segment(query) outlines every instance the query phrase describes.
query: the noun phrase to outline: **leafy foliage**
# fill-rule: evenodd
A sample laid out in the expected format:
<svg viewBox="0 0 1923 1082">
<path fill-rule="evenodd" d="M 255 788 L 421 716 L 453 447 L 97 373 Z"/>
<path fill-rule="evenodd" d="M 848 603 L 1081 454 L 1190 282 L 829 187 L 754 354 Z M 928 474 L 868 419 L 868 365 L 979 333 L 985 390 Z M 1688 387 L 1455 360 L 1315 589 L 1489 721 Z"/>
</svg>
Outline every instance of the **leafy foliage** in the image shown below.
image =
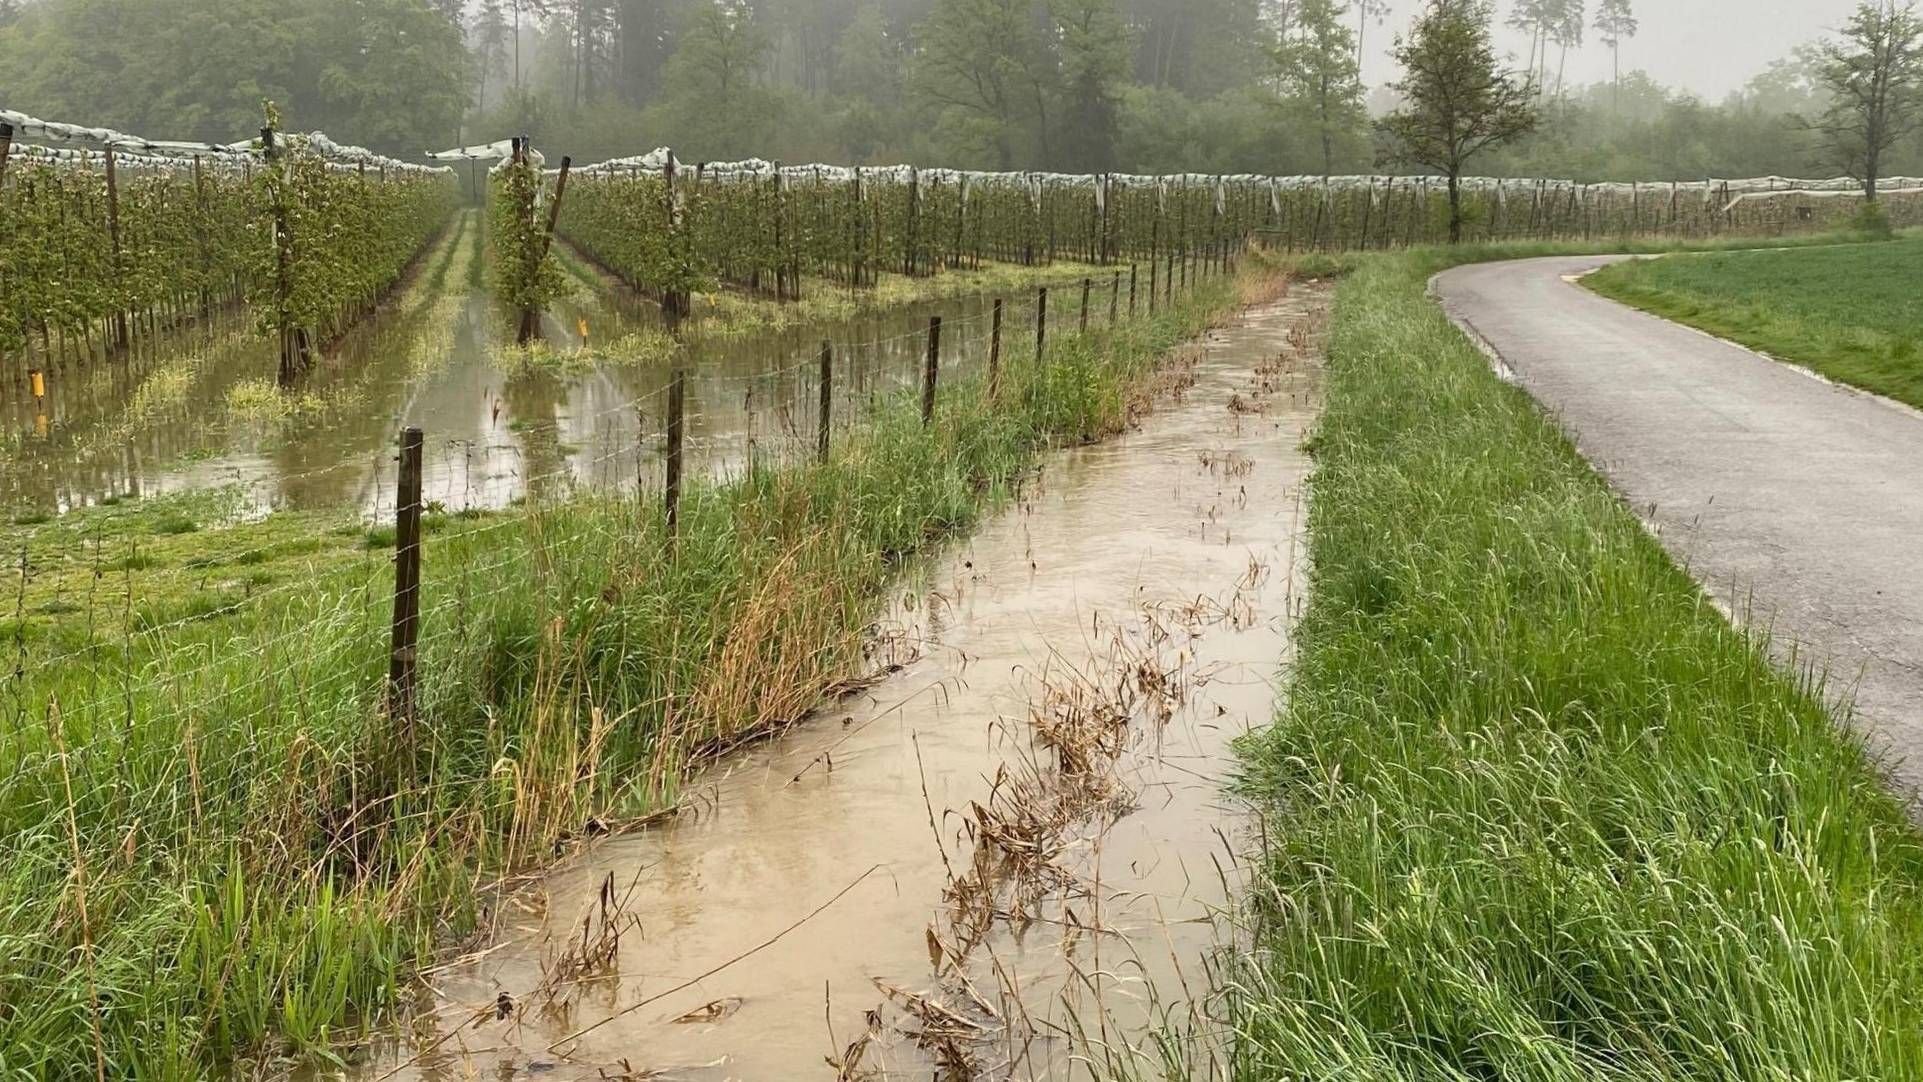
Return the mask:
<svg viewBox="0 0 1923 1082">
<path fill-rule="evenodd" d="M 1395 88 L 1406 98 L 1404 107 L 1381 120 L 1381 127 L 1392 142 L 1394 158 L 1436 169 L 1447 176 L 1451 205 L 1450 240 L 1460 241 L 1462 224 L 1458 188 L 1467 162 L 1487 149 L 1511 142 L 1534 129 L 1538 119 L 1531 85 L 1506 73 L 1499 65 L 1490 34 L 1489 11 L 1482 0 L 1430 0 L 1409 38 L 1399 39 L 1394 53 L 1406 72 Z"/>
<path fill-rule="evenodd" d="M 104 159 L 56 163 L 15 157 L 0 182 L 0 351 L 18 350 L 38 335 L 80 335 L 123 314 L 180 314 L 237 298 L 252 303 L 261 329 L 300 328 L 323 338 L 334 335 L 393 282 L 447 218 L 455 192 L 451 178 L 425 173 L 395 173 L 328 162 L 293 136 L 276 157 L 255 163 L 210 159 L 202 163 L 121 157 L 116 162 L 119 246 L 116 256 Z M 276 241 L 276 222 L 284 222 L 287 248 L 284 272 Z"/>
<path fill-rule="evenodd" d="M 1865 193 L 1874 201 L 1887 154 L 1901 139 L 1923 128 L 1923 22 L 1912 3 L 1897 4 L 1891 0 L 1864 0 L 1845 27 L 1840 41 L 1828 42 L 1820 49 L 1817 73 L 1832 95 L 1831 103 L 1814 126 L 1825 158 L 1863 182 Z"/>
<path fill-rule="evenodd" d="M 565 276 L 543 242 L 546 223 L 540 212 L 542 185 L 541 170 L 529 159 L 523 159 L 505 164 L 493 174 L 489 240 L 492 252 L 493 290 L 503 305 L 516 312 L 541 311 L 566 289 Z"/>
</svg>

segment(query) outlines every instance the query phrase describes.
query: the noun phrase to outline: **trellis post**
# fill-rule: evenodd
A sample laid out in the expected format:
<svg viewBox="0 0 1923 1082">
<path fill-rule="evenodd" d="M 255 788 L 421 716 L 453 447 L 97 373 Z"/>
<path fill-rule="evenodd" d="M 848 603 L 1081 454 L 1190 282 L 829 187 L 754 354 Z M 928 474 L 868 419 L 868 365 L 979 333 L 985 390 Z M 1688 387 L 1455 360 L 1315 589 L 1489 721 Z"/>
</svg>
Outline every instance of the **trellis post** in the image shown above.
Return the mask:
<svg viewBox="0 0 1923 1082">
<path fill-rule="evenodd" d="M 664 184 L 665 214 L 673 250 L 678 253 L 682 248 L 678 243 L 681 221 L 680 206 L 676 191 L 677 165 L 674 153 L 670 148 L 661 167 Z M 679 282 L 662 291 L 662 307 L 671 324 L 690 314 L 691 299 Z M 686 268 L 674 264 L 670 271 L 678 276 L 685 276 Z"/>
<path fill-rule="evenodd" d="M 549 209 L 549 214 L 530 268 L 531 275 L 537 278 L 548 256 L 566 190 L 571 168 L 571 157 L 563 156 L 557 177 L 556 190 Z M 520 344 L 526 344 L 534 338 L 539 328 L 540 311 L 533 308 L 523 309 L 519 331 Z"/>
<path fill-rule="evenodd" d="M 116 159 L 113 146 L 105 149 L 105 173 L 107 196 L 107 215 L 114 286 L 118 289 L 122 280 L 122 245 L 119 210 Z M 116 297 L 116 310 L 112 321 L 116 346 L 124 350 L 131 343 L 127 312 L 118 303 L 122 298 Z"/>
</svg>

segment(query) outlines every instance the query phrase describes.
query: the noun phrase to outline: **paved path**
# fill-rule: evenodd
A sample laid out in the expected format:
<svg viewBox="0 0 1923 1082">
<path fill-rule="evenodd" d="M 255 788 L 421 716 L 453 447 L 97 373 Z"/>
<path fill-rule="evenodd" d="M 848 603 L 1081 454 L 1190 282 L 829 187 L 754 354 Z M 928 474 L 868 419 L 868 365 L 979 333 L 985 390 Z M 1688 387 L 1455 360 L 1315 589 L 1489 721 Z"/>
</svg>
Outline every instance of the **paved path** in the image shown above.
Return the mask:
<svg viewBox="0 0 1923 1082">
<path fill-rule="evenodd" d="M 1923 788 L 1923 415 L 1607 300 L 1567 279 L 1615 260 L 1581 256 L 1468 266 L 1440 274 L 1433 285 L 1452 318 L 1493 347 L 1527 390 L 1559 419 L 1583 452 L 1638 512 L 1652 518 L 1666 546 L 1721 600 L 1774 627 L 1779 646 L 1791 644 L 1854 694 L 1858 721 L 1910 791 Z"/>
</svg>

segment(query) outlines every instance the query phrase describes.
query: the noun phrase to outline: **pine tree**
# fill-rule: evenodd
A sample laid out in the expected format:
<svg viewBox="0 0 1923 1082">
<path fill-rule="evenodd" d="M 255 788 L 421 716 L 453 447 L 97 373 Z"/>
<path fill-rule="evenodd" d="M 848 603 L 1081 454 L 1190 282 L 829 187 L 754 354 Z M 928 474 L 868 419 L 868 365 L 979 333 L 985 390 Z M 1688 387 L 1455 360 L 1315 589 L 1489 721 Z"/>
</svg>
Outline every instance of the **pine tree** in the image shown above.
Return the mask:
<svg viewBox="0 0 1923 1082">
<path fill-rule="evenodd" d="M 1632 10 L 1632 0 L 1601 0 L 1593 23 L 1603 42 L 1611 51 L 1616 104 L 1620 104 L 1621 73 L 1620 60 L 1620 48 L 1623 40 L 1635 37 L 1640 25 Z"/>
</svg>

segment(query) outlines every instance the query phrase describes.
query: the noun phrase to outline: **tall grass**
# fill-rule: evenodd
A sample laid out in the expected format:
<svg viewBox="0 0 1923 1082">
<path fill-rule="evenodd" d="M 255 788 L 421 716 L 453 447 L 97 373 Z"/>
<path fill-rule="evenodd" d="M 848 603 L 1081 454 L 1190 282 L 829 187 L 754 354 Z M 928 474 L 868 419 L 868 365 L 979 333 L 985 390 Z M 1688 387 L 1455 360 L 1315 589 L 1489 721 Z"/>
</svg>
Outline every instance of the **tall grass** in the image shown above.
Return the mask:
<svg viewBox="0 0 1923 1082">
<path fill-rule="evenodd" d="M 1858 740 L 1838 727 L 1811 681 L 1783 675 L 1756 639 L 1732 628 L 1521 391 L 1505 384 L 1423 294 L 1427 277 L 1450 261 L 1501 254 L 1417 252 L 1362 260 L 1337 297 L 1325 415 L 1313 439 L 1312 592 L 1300 629 L 1290 701 L 1272 727 L 1244 744 L 1248 787 L 1266 813 L 1253 945 L 1234 970 L 1230 993 L 1237 1077 L 1256 1079 L 1890 1079 L 1923 1077 L 1923 844 Z"/>
<path fill-rule="evenodd" d="M 86 635 L 14 636 L 20 664 L 0 696 L 0 1075 L 83 1078 L 101 1061 L 117 1076 L 194 1079 L 248 1057 L 336 1055 L 361 1022 L 394 1002 L 416 961 L 480 927 L 499 875 L 548 861 L 574 837 L 670 806 L 689 766 L 708 751 L 801 718 L 825 686 L 860 670 L 864 629 L 891 574 L 923 546 L 969 525 L 1017 485 L 1041 449 L 1105 436 L 1127 423 L 1132 395 L 1162 355 L 1235 303 L 1232 283 L 1214 279 L 1159 316 L 1052 342 L 1045 366 L 1011 348 L 998 402 L 968 379 L 944 385 L 935 425 L 924 430 L 911 398 L 885 401 L 838 441 L 831 459 L 698 484 L 686 494 L 677 544 L 667 545 L 656 496 L 599 495 L 482 518 L 434 516 L 426 548 L 419 722 L 407 731 L 381 713 L 392 573 L 382 552 L 338 544 L 291 545 L 273 523 L 237 525 L 310 562 L 273 597 L 140 621 L 131 572 L 94 577 L 81 612 L 63 611 Z"/>
</svg>

